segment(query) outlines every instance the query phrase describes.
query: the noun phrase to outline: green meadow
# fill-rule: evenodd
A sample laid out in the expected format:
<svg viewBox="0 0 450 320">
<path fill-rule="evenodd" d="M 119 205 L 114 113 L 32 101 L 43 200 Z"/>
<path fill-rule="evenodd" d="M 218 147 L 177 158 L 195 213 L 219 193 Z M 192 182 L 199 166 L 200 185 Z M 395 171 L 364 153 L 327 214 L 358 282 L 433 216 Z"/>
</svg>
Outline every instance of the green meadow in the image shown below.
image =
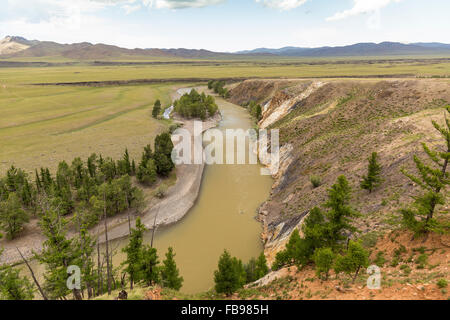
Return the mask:
<svg viewBox="0 0 450 320">
<path fill-rule="evenodd" d="M 169 93 L 171 85 L 160 85 L 109 87 L 96 88 L 90 87 L 25 86 L 15 85 L 0 89 L 0 108 L 2 115 L 0 119 L 0 173 L 4 171 L 13 164 L 28 171 L 44 166 L 54 169 L 61 160 L 71 161 L 78 156 L 85 158 L 94 152 L 117 158 L 121 157 L 125 148 L 129 149 L 131 155 L 136 158 L 140 157 L 143 146 L 153 142 L 154 137 L 167 128 L 167 123 L 151 118 L 151 110 L 155 99 L 161 99 L 164 105 L 170 104 Z"/>
<path fill-rule="evenodd" d="M 220 78 L 254 78 L 341 77 L 369 77 L 383 75 L 397 76 L 450 77 L 450 61 L 445 59 L 399 59 L 395 60 L 379 59 L 362 60 L 354 59 L 300 59 L 288 58 L 282 59 L 256 58 L 252 60 L 186 60 L 174 61 L 158 59 L 142 59 L 126 60 L 132 64 L 97 66 L 91 61 L 67 61 L 50 57 L 46 58 L 22 59 L 16 61 L 51 62 L 53 66 L 43 67 L 0 67 L 0 173 L 4 171 L 13 164 L 30 172 L 42 166 L 53 168 L 62 160 L 70 161 L 77 156 L 85 158 L 94 152 L 118 158 L 127 147 L 133 157 L 138 158 L 143 146 L 152 142 L 156 134 L 167 129 L 168 123 L 151 118 L 151 110 L 155 100 L 160 98 L 164 107 L 170 105 L 170 94 L 179 83 L 92 87 L 72 86 L 40 86 L 35 83 L 45 83 L 153 79 Z"/>
</svg>

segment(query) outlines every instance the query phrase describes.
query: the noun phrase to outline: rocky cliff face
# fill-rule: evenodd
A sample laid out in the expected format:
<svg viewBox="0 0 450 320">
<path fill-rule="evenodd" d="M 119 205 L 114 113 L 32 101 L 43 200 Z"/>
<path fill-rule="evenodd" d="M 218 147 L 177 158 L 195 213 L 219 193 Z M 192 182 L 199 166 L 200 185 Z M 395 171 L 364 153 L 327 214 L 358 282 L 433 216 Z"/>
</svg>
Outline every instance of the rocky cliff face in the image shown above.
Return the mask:
<svg viewBox="0 0 450 320">
<path fill-rule="evenodd" d="M 450 102 L 449 81 L 428 79 L 418 80 L 338 80 L 328 79 L 323 81 L 319 80 L 253 80 L 243 82 L 231 90 L 231 101 L 243 105 L 253 100 L 263 105 L 263 118 L 259 124 L 261 128 L 280 129 L 280 170 L 275 176 L 271 197 L 260 207 L 259 218 L 264 224 L 263 238 L 268 259 L 271 263 L 276 253 L 283 248 L 293 230 L 301 225 L 309 210 L 325 201 L 328 189 L 336 180 L 339 175 L 345 175 L 353 186 L 353 205 L 363 214 L 356 225 L 364 233 L 390 229 L 387 218 L 409 202 L 417 190 L 400 172 L 401 167 L 413 168 L 413 155 L 422 155 L 421 142 L 433 144 L 442 143 L 431 124 L 431 120 L 442 120 L 443 111 L 442 107 Z M 360 178 L 367 171 L 367 158 L 373 152 L 378 152 L 383 169 L 384 183 L 370 195 L 359 187 Z M 310 181 L 312 175 L 319 176 L 323 183 L 317 188 L 313 188 Z"/>
</svg>

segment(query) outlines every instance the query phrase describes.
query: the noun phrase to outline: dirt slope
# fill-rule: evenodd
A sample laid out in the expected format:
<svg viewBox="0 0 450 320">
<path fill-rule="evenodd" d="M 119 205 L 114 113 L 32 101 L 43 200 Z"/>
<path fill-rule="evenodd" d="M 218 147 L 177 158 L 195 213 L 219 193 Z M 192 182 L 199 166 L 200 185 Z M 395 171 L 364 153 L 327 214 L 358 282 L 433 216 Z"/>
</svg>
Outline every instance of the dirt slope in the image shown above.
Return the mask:
<svg viewBox="0 0 450 320">
<path fill-rule="evenodd" d="M 399 208 L 412 201 L 411 197 L 418 191 L 400 172 L 401 167 L 413 168 L 413 155 L 424 156 L 421 146 L 422 141 L 432 145 L 442 143 L 431 124 L 431 120 L 443 121 L 443 107 L 450 102 L 450 81 L 425 79 L 409 80 L 395 79 L 386 81 L 374 80 L 316 80 L 250 80 L 242 83 L 231 90 L 231 101 L 243 104 L 253 100 L 263 104 L 265 111 L 260 123 L 280 130 L 282 150 L 281 172 L 277 176 L 270 199 L 261 207 L 260 218 L 264 223 L 266 231 L 264 235 L 269 261 L 284 243 L 292 231 L 311 208 L 324 202 L 327 190 L 336 180 L 339 175 L 345 174 L 353 186 L 353 205 L 363 214 L 356 226 L 365 234 L 373 231 L 380 232 L 390 229 L 389 219 Z M 373 152 L 378 152 L 383 169 L 382 175 L 385 182 L 371 194 L 359 188 L 359 183 L 367 168 L 367 157 Z M 310 181 L 311 174 L 321 177 L 322 185 L 314 190 Z M 448 211 L 448 205 L 437 209 L 442 212 Z M 277 111 L 276 121 L 269 121 Z"/>
</svg>

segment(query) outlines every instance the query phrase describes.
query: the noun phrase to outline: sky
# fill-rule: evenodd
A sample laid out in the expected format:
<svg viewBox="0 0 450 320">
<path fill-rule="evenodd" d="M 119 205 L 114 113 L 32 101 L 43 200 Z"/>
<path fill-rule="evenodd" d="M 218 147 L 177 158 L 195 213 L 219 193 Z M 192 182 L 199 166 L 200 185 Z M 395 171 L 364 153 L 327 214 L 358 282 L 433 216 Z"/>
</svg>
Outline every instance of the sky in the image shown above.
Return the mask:
<svg viewBox="0 0 450 320">
<path fill-rule="evenodd" d="M 362 42 L 396 41 L 405 43 L 420 42 L 439 42 L 450 43 L 449 0 L 0 0 L 0 38 L 11 35 L 34 39 L 68 43 L 85 42 L 110 44 L 128 48 L 187 48 L 229 52 L 263 47 L 276 48 L 287 46 L 310 47 L 347 45 Z"/>
</svg>

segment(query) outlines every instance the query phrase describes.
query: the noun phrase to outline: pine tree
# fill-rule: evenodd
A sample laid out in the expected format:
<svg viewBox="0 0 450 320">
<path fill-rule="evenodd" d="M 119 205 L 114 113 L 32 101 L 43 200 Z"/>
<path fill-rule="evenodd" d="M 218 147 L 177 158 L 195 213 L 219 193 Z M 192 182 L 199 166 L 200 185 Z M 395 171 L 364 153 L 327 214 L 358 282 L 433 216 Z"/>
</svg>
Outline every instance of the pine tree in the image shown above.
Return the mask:
<svg viewBox="0 0 450 320">
<path fill-rule="evenodd" d="M 181 289 L 184 278 L 179 275 L 179 271 L 177 267 L 174 259 L 175 255 L 171 246 L 166 254 L 166 258 L 163 262 L 163 265 L 161 269 L 161 273 L 162 283 L 164 287 L 170 288 L 178 291 Z"/>
<path fill-rule="evenodd" d="M 78 254 L 79 258 L 77 265 L 79 265 L 81 270 L 82 290 L 87 290 L 89 300 L 94 296 L 94 291 L 96 276 L 94 268 L 93 253 L 94 249 L 97 244 L 87 230 L 85 226 L 81 226 L 78 237 L 75 241 L 75 246 L 79 252 Z"/>
<path fill-rule="evenodd" d="M 381 166 L 378 162 L 378 154 L 374 151 L 371 156 L 368 160 L 369 162 L 367 175 L 363 177 L 363 179 L 361 182 L 361 188 L 369 191 L 370 193 L 377 187 L 381 184 L 382 180 L 380 176 L 382 168 Z"/>
<path fill-rule="evenodd" d="M 350 241 L 349 244 L 348 249 L 345 255 L 338 255 L 335 262 L 334 269 L 337 274 L 344 272 L 348 274 L 354 273 L 353 278 L 354 283 L 362 267 L 363 268 L 367 268 L 369 264 L 369 254 L 363 247 L 360 242 Z"/>
<path fill-rule="evenodd" d="M 20 276 L 19 270 L 14 268 L 10 266 L 5 266 L 0 268 L 0 300 L 32 300 L 34 296 L 34 290 L 33 285 L 28 278 Z"/>
<path fill-rule="evenodd" d="M 324 275 L 325 273 L 325 280 L 328 280 L 329 274 L 329 272 L 333 265 L 334 258 L 334 254 L 331 248 L 320 248 L 315 251 L 314 256 L 314 260 L 316 267 L 316 273 L 319 278 L 321 278 L 323 273 Z"/>
<path fill-rule="evenodd" d="M 419 176 L 408 173 L 405 169 L 401 172 L 424 190 L 424 194 L 415 198 L 415 202 L 411 208 L 401 210 L 404 225 L 414 231 L 416 234 L 430 232 L 438 232 L 442 231 L 443 227 L 434 217 L 437 205 L 444 205 L 446 202 L 446 196 L 441 193 L 450 183 L 450 176 L 447 170 L 450 158 L 450 121 L 445 115 L 445 126 L 440 125 L 435 120 L 431 123 L 444 139 L 445 145 L 443 150 L 431 150 L 424 142 L 422 145 L 424 151 L 434 165 L 429 165 L 423 161 L 418 156 L 414 156 L 414 160 Z M 446 106 L 447 113 L 450 113 L 450 106 Z"/>
<path fill-rule="evenodd" d="M 160 270 L 158 257 L 156 249 L 148 245 L 143 247 L 142 255 L 141 276 L 142 274 L 141 281 L 144 282 L 147 286 L 151 286 L 155 284 L 160 283 Z"/>
<path fill-rule="evenodd" d="M 130 287 L 131 291 L 135 282 L 139 281 L 141 274 L 141 267 L 143 263 L 143 239 L 144 233 L 146 229 L 139 217 L 136 221 L 136 226 L 131 232 L 128 245 L 121 250 L 127 255 L 126 260 L 122 264 L 127 267 L 123 270 L 129 275 Z"/>
<path fill-rule="evenodd" d="M 125 164 L 125 169 L 127 174 L 131 175 L 132 171 L 132 166 L 130 161 L 129 152 L 128 154 L 128 149 L 126 149 L 123 158 L 123 160 Z"/>
<path fill-rule="evenodd" d="M 233 257 L 225 250 L 219 260 L 218 266 L 218 270 L 214 271 L 215 289 L 217 293 L 223 293 L 228 296 L 240 288 L 245 284 L 246 280 L 246 273 L 241 261 Z"/>
<path fill-rule="evenodd" d="M 67 268 L 71 265 L 78 265 L 80 258 L 80 253 L 73 239 L 68 239 L 66 229 L 67 221 L 60 216 L 54 209 L 44 212 L 40 222 L 40 227 L 47 239 L 43 244 L 42 252 L 36 256 L 37 260 L 46 266 L 44 289 L 48 294 L 49 298 L 56 299 L 63 299 L 71 292 L 67 287 Z M 76 292 L 74 288 L 74 295 Z"/>
<path fill-rule="evenodd" d="M 11 192 L 13 193 L 9 193 L 8 200 L 0 203 L 0 229 L 4 231 L 8 239 L 14 239 L 22 230 L 25 223 L 29 221 L 29 216 L 21 207 L 19 198 L 15 192 Z"/>
<path fill-rule="evenodd" d="M 257 279 L 263 278 L 263 277 L 269 273 L 269 267 L 268 267 L 266 258 L 263 252 L 262 252 L 256 261 L 256 265 L 255 274 Z"/>
<path fill-rule="evenodd" d="M 161 111 L 161 103 L 159 99 L 154 103 L 153 111 L 152 109 L 152 114 L 153 118 L 157 118 Z"/>
<path fill-rule="evenodd" d="M 170 173 L 173 169 L 175 167 L 173 162 L 171 158 L 167 157 L 164 153 L 157 152 L 155 155 L 155 162 L 158 174 L 164 177 L 168 177 Z"/>
<path fill-rule="evenodd" d="M 353 217 L 358 217 L 360 214 L 350 206 L 351 194 L 351 188 L 345 176 L 339 176 L 336 184 L 334 184 L 328 191 L 328 200 L 323 206 L 328 209 L 325 215 L 327 219 L 326 235 L 329 247 L 335 247 L 341 240 L 345 240 L 349 234 L 358 230 L 350 224 Z"/>
</svg>

